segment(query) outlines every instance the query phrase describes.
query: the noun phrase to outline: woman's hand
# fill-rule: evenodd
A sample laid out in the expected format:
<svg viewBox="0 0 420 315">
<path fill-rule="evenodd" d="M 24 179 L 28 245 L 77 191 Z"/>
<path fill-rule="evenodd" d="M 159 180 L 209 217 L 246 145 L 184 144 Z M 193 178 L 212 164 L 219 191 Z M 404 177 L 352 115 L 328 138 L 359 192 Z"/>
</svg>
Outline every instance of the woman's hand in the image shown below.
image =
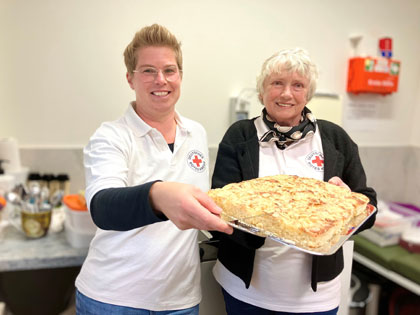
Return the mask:
<svg viewBox="0 0 420 315">
<path fill-rule="evenodd" d="M 223 232 L 229 234 L 233 234 L 233 228 L 220 219 L 221 210 L 208 195 L 195 186 L 181 183 L 169 182 L 156 182 L 150 189 L 150 197 L 152 206 L 155 211 L 162 213 L 180 229 L 183 230 L 194 228 L 201 230 L 210 230 Z"/>
<path fill-rule="evenodd" d="M 351 190 L 348 185 L 343 182 L 342 179 L 336 176 L 333 177 L 328 180 L 328 183 L 333 184 L 338 186 L 347 188 L 350 192 Z"/>
</svg>

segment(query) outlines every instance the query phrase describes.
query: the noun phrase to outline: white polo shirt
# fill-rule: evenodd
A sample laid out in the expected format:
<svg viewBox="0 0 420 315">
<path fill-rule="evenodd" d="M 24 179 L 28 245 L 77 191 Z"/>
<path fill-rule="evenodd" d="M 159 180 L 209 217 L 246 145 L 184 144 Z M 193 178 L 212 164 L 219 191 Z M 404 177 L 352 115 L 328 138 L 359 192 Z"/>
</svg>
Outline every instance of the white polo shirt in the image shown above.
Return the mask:
<svg viewBox="0 0 420 315">
<path fill-rule="evenodd" d="M 233 274 L 218 261 L 213 270 L 215 278 L 230 295 L 245 302 L 268 310 L 300 313 L 305 312 L 319 312 L 333 309 L 338 306 L 340 298 L 340 277 L 324 283 L 319 283 L 315 293 L 311 288 L 311 279 L 312 259 L 311 255 L 281 244 L 270 239 L 266 239 L 264 245 L 255 251 L 254 268 L 250 286 L 247 290 L 242 280 Z M 279 150 L 274 142 L 265 142 L 260 144 L 259 155 L 259 177 L 281 174 L 294 175 L 322 180 L 324 175 L 322 143 L 318 128 L 315 134 L 310 135 L 283 150 Z M 260 116 L 255 121 L 259 140 L 268 129 Z"/>
<path fill-rule="evenodd" d="M 152 224 L 125 232 L 98 230 L 90 245 L 88 255 L 76 280 L 76 286 L 81 293 L 93 299 L 112 304 L 158 311 L 187 308 L 198 304 L 201 299 L 200 276 L 200 263 L 197 239 L 197 230 L 193 229 L 181 231 L 170 220 Z M 146 124 L 136 113 L 131 104 L 123 117 L 115 121 L 103 123 L 93 135 L 84 150 L 84 158 L 86 178 L 86 198 L 89 205 L 94 195 L 101 189 L 133 186 L 156 180 L 171 181 L 192 184 L 204 191 L 209 189 L 208 149 L 206 133 L 201 125 L 176 113 L 177 127 L 173 153 L 160 132 Z M 122 217 L 125 209 L 120 209 Z"/>
</svg>

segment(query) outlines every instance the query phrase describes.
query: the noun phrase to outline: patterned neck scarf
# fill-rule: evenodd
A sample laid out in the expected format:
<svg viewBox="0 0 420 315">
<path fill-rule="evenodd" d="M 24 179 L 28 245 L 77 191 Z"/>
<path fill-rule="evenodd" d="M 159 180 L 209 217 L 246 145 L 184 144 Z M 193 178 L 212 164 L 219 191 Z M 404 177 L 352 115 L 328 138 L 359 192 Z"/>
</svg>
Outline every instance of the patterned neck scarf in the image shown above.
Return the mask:
<svg viewBox="0 0 420 315">
<path fill-rule="evenodd" d="M 259 140 L 261 142 L 275 142 L 277 147 L 281 150 L 284 150 L 289 145 L 302 139 L 307 135 L 315 132 L 316 128 L 316 120 L 310 110 L 306 106 L 302 112 L 302 116 L 299 125 L 291 127 L 289 126 L 281 126 L 274 121 L 268 114 L 265 107 L 262 112 L 262 117 L 264 122 L 269 129 Z"/>
</svg>

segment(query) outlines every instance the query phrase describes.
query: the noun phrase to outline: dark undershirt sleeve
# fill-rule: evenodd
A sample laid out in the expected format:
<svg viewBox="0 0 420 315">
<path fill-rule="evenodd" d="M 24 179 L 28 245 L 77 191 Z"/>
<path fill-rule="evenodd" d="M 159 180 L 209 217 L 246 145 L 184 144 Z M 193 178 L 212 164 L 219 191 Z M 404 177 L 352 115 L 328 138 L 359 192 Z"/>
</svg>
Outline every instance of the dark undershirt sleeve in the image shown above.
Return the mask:
<svg viewBox="0 0 420 315">
<path fill-rule="evenodd" d="M 163 214 L 159 216 L 153 211 L 149 198 L 149 192 L 153 184 L 158 181 L 153 181 L 138 186 L 117 188 L 110 188 L 102 190 L 96 193 L 92 199 L 90 205 L 90 210 L 93 221 L 100 229 L 107 230 L 126 231 L 147 225 L 168 220 Z"/>
</svg>

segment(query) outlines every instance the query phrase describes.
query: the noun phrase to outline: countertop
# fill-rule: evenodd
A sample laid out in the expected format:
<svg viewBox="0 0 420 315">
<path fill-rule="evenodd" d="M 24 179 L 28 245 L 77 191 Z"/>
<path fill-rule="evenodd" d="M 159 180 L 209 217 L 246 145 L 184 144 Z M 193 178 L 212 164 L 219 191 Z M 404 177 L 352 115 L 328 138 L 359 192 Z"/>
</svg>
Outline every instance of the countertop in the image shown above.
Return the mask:
<svg viewBox="0 0 420 315">
<path fill-rule="evenodd" d="M 81 266 L 88 252 L 88 248 L 74 248 L 67 242 L 65 234 L 63 230 L 57 232 L 49 231 L 47 235 L 38 239 L 29 239 L 20 231 L 6 221 L 0 221 L 0 272 L 41 269 Z"/>
<path fill-rule="evenodd" d="M 82 265 L 87 254 L 89 248 L 73 248 L 67 241 L 65 232 L 63 229 L 63 222 L 60 222 L 61 227 L 53 229 L 51 227 L 46 236 L 38 239 L 32 239 L 28 238 L 20 231 L 8 222 L 8 220 L 4 220 L 0 222 L 0 272 L 4 272 L 26 270 L 47 269 L 80 266 Z M 217 253 L 217 249 L 212 241 L 207 242 L 209 236 L 208 232 L 201 232 L 198 237 L 201 255 L 201 261 L 203 262 L 216 259 Z"/>
</svg>

